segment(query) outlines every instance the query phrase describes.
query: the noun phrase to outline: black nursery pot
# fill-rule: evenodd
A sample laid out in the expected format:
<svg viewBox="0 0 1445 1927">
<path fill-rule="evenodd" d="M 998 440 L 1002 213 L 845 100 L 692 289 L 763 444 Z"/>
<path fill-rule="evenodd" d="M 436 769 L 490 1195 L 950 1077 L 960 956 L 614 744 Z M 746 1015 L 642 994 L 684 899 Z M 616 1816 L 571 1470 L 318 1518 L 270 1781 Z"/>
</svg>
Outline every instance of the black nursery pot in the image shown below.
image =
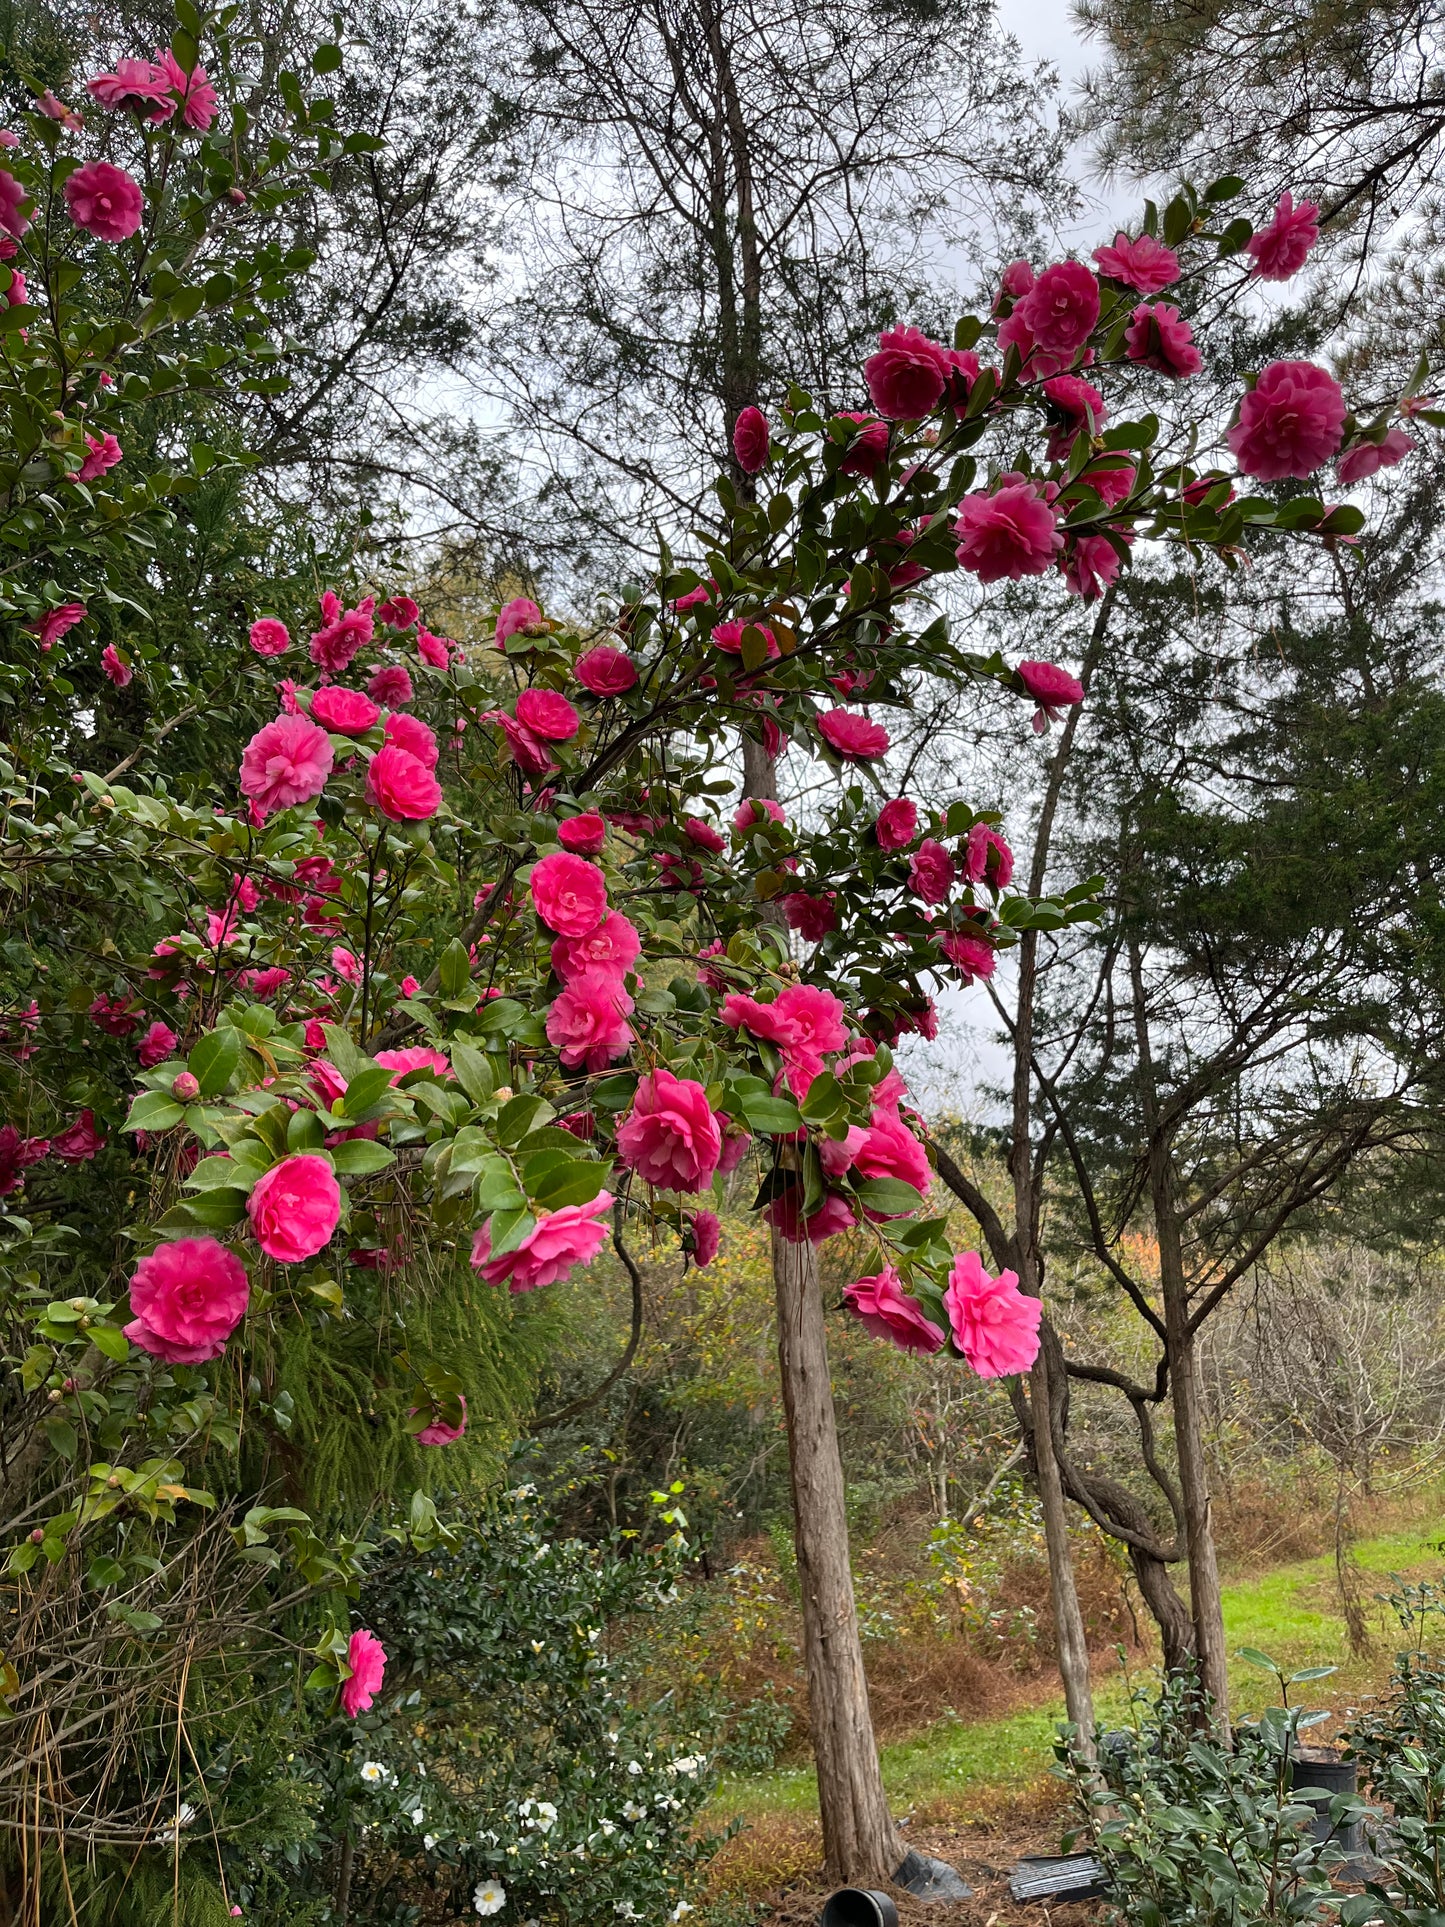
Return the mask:
<svg viewBox="0 0 1445 1927">
<path fill-rule="evenodd" d="M 826 1903 L 820 1919 L 820 1927 L 898 1927 L 899 1917 L 895 1903 L 889 1895 L 878 1891 L 845 1888 L 832 1895 Z"/>
<path fill-rule="evenodd" d="M 1329 1799 L 1340 1794 L 1354 1794 L 1357 1790 L 1357 1767 L 1354 1761 L 1346 1760 L 1332 1750 L 1316 1747 L 1296 1747 L 1290 1761 L 1291 1787 L 1295 1793 L 1315 1796 L 1310 1803 L 1321 1807 L 1311 1826 L 1313 1837 L 1320 1843 L 1331 1839 L 1348 1854 L 1358 1854 L 1363 1848 L 1362 1824 L 1358 1822 L 1337 1827 L 1332 1826 L 1327 1804 Z"/>
</svg>

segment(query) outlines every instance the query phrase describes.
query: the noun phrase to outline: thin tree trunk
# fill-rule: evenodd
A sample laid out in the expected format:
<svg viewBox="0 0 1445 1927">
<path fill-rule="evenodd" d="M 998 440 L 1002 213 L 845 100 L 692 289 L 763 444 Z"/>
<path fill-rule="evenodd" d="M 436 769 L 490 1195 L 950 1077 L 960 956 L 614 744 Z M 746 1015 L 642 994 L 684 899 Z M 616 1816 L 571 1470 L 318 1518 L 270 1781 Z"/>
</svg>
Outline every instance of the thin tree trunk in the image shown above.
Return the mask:
<svg viewBox="0 0 1445 1927">
<path fill-rule="evenodd" d="M 850 1569 L 844 1483 L 830 1378 L 816 1256 L 811 1243 L 792 1244 L 773 1233 L 772 1254 L 777 1301 L 780 1370 L 787 1427 L 812 1739 L 816 1762 L 826 1870 L 830 1878 L 847 1883 L 873 1883 L 891 1878 L 908 1851 L 888 1812 L 875 1743 Z"/>
<path fill-rule="evenodd" d="M 1094 1717 L 1087 1638 L 1076 1587 L 1064 1494 L 1051 1434 L 1050 1414 L 1052 1403 L 1049 1364 L 1042 1346 L 1032 1370 L 1030 1386 L 1035 1471 L 1042 1509 L 1060 1673 L 1064 1689 L 1067 1717 L 1077 1730 L 1075 1748 L 1087 1758 L 1094 1757 Z"/>
</svg>

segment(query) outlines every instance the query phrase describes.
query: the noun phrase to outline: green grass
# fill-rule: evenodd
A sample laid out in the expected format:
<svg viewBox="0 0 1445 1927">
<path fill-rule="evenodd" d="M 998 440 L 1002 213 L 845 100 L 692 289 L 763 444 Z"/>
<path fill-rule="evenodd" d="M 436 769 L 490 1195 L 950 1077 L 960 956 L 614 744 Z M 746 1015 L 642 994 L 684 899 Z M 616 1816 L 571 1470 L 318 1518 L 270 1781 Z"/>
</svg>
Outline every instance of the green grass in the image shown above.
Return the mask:
<svg viewBox="0 0 1445 1927">
<path fill-rule="evenodd" d="M 911 1739 L 881 1749 L 883 1777 L 893 1811 L 903 1814 L 918 1806 L 944 1805 L 963 1816 L 971 1805 L 1037 1786 L 1049 1772 L 1051 1739 L 1063 1714 L 1062 1700 L 1050 1692 L 1034 1706 L 1002 1718 L 967 1723 L 952 1714 Z M 1375 1649 L 1366 1659 L 1352 1662 L 1335 1596 L 1333 1564 L 1328 1556 L 1295 1563 L 1224 1587 L 1225 1630 L 1231 1653 L 1246 1645 L 1260 1650 L 1290 1669 L 1319 1664 L 1339 1665 L 1337 1677 L 1302 1688 L 1312 1705 L 1342 1704 L 1378 1683 L 1389 1664 L 1395 1622 L 1371 1603 Z M 812 1769 L 800 1766 L 723 1782 L 713 1800 L 710 1817 L 755 1821 L 767 1814 L 817 1815 L 816 1783 Z M 1392 1571 L 1432 1578 L 1445 1570 L 1437 1545 L 1444 1527 L 1387 1534 L 1355 1545 L 1354 1559 L 1370 1580 L 1368 1591 L 1383 1590 Z M 1238 1712 L 1256 1712 L 1278 1696 L 1272 1679 L 1244 1663 L 1231 1663 L 1231 1683 Z M 1104 1720 L 1121 1718 L 1126 1706 L 1126 1683 L 1117 1676 L 1096 1682 L 1097 1711 Z"/>
</svg>

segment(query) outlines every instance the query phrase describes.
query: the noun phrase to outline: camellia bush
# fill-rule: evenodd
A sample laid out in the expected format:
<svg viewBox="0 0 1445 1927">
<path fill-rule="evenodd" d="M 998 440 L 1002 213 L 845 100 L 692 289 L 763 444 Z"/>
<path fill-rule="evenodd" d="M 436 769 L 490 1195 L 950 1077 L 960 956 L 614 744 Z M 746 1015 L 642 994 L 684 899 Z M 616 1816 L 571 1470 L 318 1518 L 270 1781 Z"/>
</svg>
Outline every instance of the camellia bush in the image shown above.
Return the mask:
<svg viewBox="0 0 1445 1927">
<path fill-rule="evenodd" d="M 746 1158 L 757 1164 L 757 1208 L 786 1240 L 865 1231 L 875 1254 L 845 1301 L 880 1336 L 996 1376 L 1027 1369 L 1037 1345 L 1038 1304 L 949 1244 L 946 1214 L 930 1210 L 928 1136 L 891 1058 L 899 1036 L 933 1025 L 930 984 L 986 977 L 1018 932 L 1096 915 L 1088 886 L 1043 902 L 1017 893 L 1001 822 L 960 802 L 932 813 L 887 789 L 888 722 L 927 678 L 1012 691 L 1041 730 L 1084 698 L 1067 669 L 961 652 L 929 602 L 930 584 L 959 571 L 985 584 L 1056 571 L 1084 598 L 1101 593 L 1142 538 L 1234 560 L 1256 526 L 1332 542 L 1363 526 L 1357 508 L 1248 490 L 1340 462 L 1354 477 L 1407 452 L 1396 403 L 1356 420 L 1327 370 L 1291 361 L 1261 371 L 1229 424 L 1190 420 L 1179 389 L 1201 365 L 1188 315 L 1222 280 L 1297 270 L 1315 234 L 1313 209 L 1284 204 L 1261 233 L 1228 212 L 1241 183 L 1189 191 L 1085 263 L 1010 267 L 992 315 L 960 320 L 951 345 L 892 328 L 864 369 L 868 407 L 827 415 L 797 391 L 773 420 L 745 411 L 712 547 L 659 568 L 586 626 L 516 598 L 481 638 L 436 635 L 406 581 L 336 583 L 302 622 L 289 583 L 239 615 L 225 642 L 167 656 L 120 598 L 115 571 L 207 462 L 202 446 L 136 485 L 126 475 L 128 424 L 163 394 L 285 379 L 268 313 L 306 261 L 274 251 L 266 223 L 348 141 L 293 76 L 260 109 L 232 71 L 224 30 L 185 10 L 170 47 L 92 79 L 85 113 L 43 94 L 3 154 L 7 563 L 0 581 L 10 722 L 0 763 L 0 880 L 11 908 L 0 958 L 5 1384 L 4 1813 L 46 1868 L 60 1838 L 169 1865 L 224 1829 L 229 1781 L 209 1771 L 265 1693 L 298 1695 L 321 1719 L 390 1721 L 398 1750 L 420 1682 L 391 1662 L 378 1570 L 460 1556 L 461 1530 L 436 1501 L 526 1388 L 517 1361 L 546 1351 L 545 1287 L 663 1230 L 700 1266 L 717 1250 L 714 1186 Z M 835 780 L 806 822 L 736 784 L 738 741 L 823 766 Z M 497 1912 L 543 1791 L 540 1759 L 485 1867 L 407 1834 L 407 1854 L 495 1881 L 476 1909 Z M 357 1791 L 335 1841 L 334 1882 L 393 1842 Z M 585 1919 L 589 1888 L 530 1877 L 528 1904 Z M 89 744 L 123 732 L 131 746 L 113 768 L 90 768 Z M 608 1905 L 634 1905 L 606 1853 Z"/>
</svg>

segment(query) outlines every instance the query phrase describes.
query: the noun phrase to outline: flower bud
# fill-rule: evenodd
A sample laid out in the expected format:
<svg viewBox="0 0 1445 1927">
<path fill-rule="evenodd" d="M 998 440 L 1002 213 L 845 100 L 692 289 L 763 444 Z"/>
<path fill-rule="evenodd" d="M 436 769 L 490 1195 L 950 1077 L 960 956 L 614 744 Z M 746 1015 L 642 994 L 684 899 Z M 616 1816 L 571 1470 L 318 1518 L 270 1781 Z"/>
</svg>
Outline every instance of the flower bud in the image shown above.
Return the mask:
<svg viewBox="0 0 1445 1927">
<path fill-rule="evenodd" d="M 246 204 L 247 198 L 245 192 L 238 187 L 234 186 L 227 190 L 227 199 L 234 206 L 239 207 Z"/>
<path fill-rule="evenodd" d="M 38 1527 L 33 1529 L 29 1536 L 31 1543 L 39 1545 L 44 1542 L 45 1534 L 43 1528 Z"/>
<path fill-rule="evenodd" d="M 199 1094 L 199 1084 L 197 1078 L 190 1071 L 181 1071 L 174 1079 L 172 1085 L 172 1095 L 178 1101 L 185 1103 L 193 1101 Z"/>
</svg>

